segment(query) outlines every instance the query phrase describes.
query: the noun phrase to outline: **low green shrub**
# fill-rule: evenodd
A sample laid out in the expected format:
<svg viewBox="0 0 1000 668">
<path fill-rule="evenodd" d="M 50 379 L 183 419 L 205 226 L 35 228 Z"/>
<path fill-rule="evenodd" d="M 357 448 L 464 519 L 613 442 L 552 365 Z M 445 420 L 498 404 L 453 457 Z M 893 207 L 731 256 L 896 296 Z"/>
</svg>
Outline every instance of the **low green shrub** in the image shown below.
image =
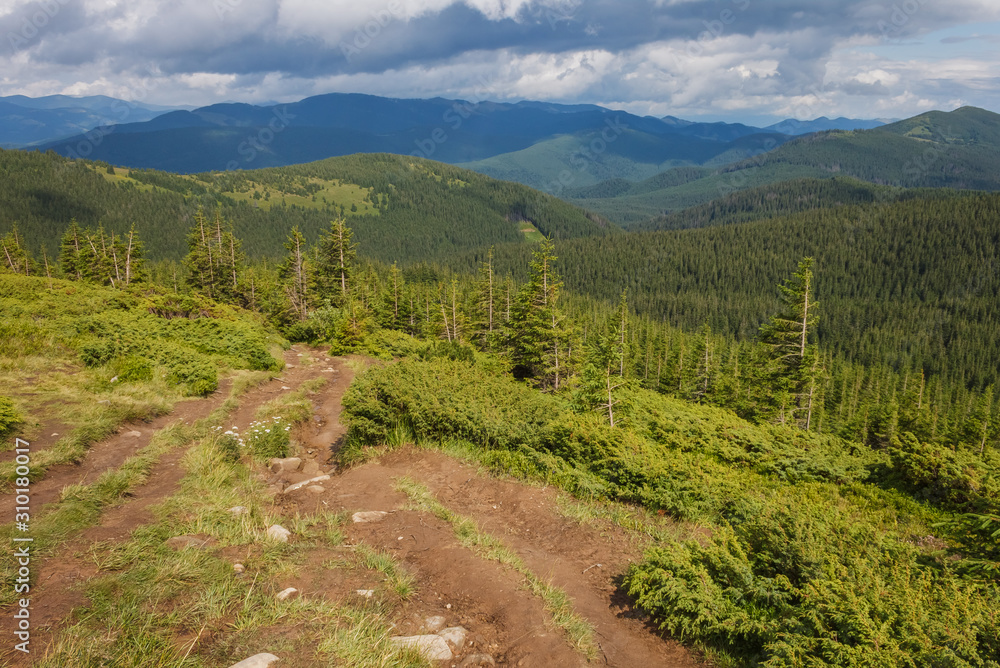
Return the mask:
<svg viewBox="0 0 1000 668">
<path fill-rule="evenodd" d="M 179 363 L 171 368 L 167 376 L 167 381 L 181 386 L 185 394 L 189 396 L 205 396 L 215 391 L 218 387 L 218 380 L 217 369 L 209 363 L 201 360 L 194 359 L 186 362 Z"/>
<path fill-rule="evenodd" d="M 17 411 L 11 399 L 4 396 L 0 396 L 0 435 L 8 433 L 22 421 L 22 418 Z"/>
</svg>

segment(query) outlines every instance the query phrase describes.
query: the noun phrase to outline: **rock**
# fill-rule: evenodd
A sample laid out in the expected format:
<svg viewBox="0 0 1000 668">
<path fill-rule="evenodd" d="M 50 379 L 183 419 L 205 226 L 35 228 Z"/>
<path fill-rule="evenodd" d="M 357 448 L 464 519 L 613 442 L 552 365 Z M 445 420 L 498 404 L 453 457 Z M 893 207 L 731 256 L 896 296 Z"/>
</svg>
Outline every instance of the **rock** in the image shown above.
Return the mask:
<svg viewBox="0 0 1000 668">
<path fill-rule="evenodd" d="M 56 437 L 60 435 L 58 433 L 54 433 L 50 436 L 52 437 Z"/>
<path fill-rule="evenodd" d="M 363 590 L 356 590 L 356 593 L 360 596 L 367 598 L 372 598 L 376 590 L 367 590 L 361 589 Z"/>
<path fill-rule="evenodd" d="M 292 485 L 285 489 L 283 493 L 287 494 L 293 492 L 317 482 L 320 482 L 331 479 L 329 475 L 322 475 Z"/>
<path fill-rule="evenodd" d="M 124 435 L 127 437 L 136 438 L 142 437 L 142 433 L 139 431 L 135 430 L 128 432 Z"/>
<path fill-rule="evenodd" d="M 273 525 L 267 529 L 266 534 L 268 538 L 280 542 L 288 542 L 288 540 L 292 535 L 290 531 L 279 525 Z"/>
<path fill-rule="evenodd" d="M 280 660 L 277 656 L 267 653 L 261 653 L 248 658 L 236 664 L 234 664 L 229 668 L 267 668 L 276 662 Z"/>
<path fill-rule="evenodd" d="M 212 538 L 189 535 L 182 535 L 173 537 L 167 540 L 166 545 L 175 550 L 180 550 L 190 548 L 203 549 L 217 542 Z"/>
<path fill-rule="evenodd" d="M 118 376 L 114 376 L 110 381 L 110 383 L 114 383 L 118 382 L 119 378 Z"/>
<path fill-rule="evenodd" d="M 285 459 L 274 458 L 269 461 L 270 470 L 275 473 L 290 472 L 296 471 L 302 463 L 302 459 L 295 457 L 283 458 Z"/>
<path fill-rule="evenodd" d="M 243 564 L 237 563 L 236 562 L 233 566 L 234 572 L 237 574 L 241 574 L 245 572 L 245 568 Z"/>
<path fill-rule="evenodd" d="M 291 389 L 291 388 L 287 386 L 283 386 L 282 385 L 281 390 L 286 391 Z"/>
<path fill-rule="evenodd" d="M 399 647 L 414 648 L 427 660 L 433 661 L 452 660 L 453 654 L 445 640 L 439 636 L 435 635 L 423 635 L 421 636 L 397 637 L 390 638 L 390 642 Z"/>
<path fill-rule="evenodd" d="M 247 514 L 249 512 L 247 508 L 243 506 L 235 506 L 228 510 L 231 514 L 239 516 Z"/>
<path fill-rule="evenodd" d="M 438 632 L 438 635 L 443 638 L 458 651 L 461 650 L 465 643 L 468 634 L 467 630 L 461 627 L 451 627 Z"/>
<path fill-rule="evenodd" d="M 485 654 L 472 654 L 465 658 L 460 665 L 460 668 L 465 668 L 487 666 L 496 666 L 496 663 L 492 656 Z"/>
<path fill-rule="evenodd" d="M 424 628 L 432 633 L 436 633 L 445 628 L 446 622 L 446 618 L 442 616 L 432 616 L 425 620 Z"/>
<path fill-rule="evenodd" d="M 271 484 L 268 488 L 264 490 L 264 494 L 272 498 L 282 493 L 284 488 L 279 484 Z"/>
<path fill-rule="evenodd" d="M 353 514 L 352 519 L 353 523 L 373 523 L 383 521 L 388 514 L 389 513 L 382 511 L 368 511 L 366 512 L 358 512 Z"/>
<path fill-rule="evenodd" d="M 290 587 L 277 594 L 276 598 L 279 601 L 284 601 L 289 599 L 294 595 L 298 593 L 298 589 Z"/>
<path fill-rule="evenodd" d="M 307 492 L 315 495 L 319 495 L 325 493 L 325 488 L 320 485 L 311 485 L 306 488 Z"/>
<path fill-rule="evenodd" d="M 314 460 L 306 461 L 302 468 L 302 472 L 307 475 L 314 476 L 320 473 L 320 468 L 319 463 Z"/>
</svg>

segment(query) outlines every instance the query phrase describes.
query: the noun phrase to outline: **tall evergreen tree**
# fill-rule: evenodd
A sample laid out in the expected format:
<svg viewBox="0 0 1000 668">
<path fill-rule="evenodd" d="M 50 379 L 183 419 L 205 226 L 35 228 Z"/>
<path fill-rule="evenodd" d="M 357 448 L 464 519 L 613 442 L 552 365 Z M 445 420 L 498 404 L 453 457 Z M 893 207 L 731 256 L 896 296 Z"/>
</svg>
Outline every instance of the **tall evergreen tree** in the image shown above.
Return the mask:
<svg viewBox="0 0 1000 668">
<path fill-rule="evenodd" d="M 356 260 L 357 243 L 353 243 L 353 231 L 346 224 L 346 219 L 342 216 L 333 221 L 329 230 L 320 240 L 317 249 L 316 279 L 321 298 L 326 299 L 335 306 L 345 305 L 350 289 L 352 270 Z"/>
<path fill-rule="evenodd" d="M 564 333 L 565 317 L 557 305 L 562 282 L 553 267 L 555 261 L 554 246 L 547 237 L 533 253 L 528 282 L 518 291 L 512 310 L 510 326 L 510 354 L 515 376 L 534 379 L 543 389 L 556 389 L 560 378 L 560 357 L 565 351 L 560 351 L 559 342 Z"/>
<path fill-rule="evenodd" d="M 816 381 L 819 371 L 819 361 L 815 345 L 810 343 L 810 335 L 814 330 L 819 318 L 818 313 L 819 304 L 815 301 L 812 269 L 813 259 L 808 257 L 801 261 L 793 277 L 780 286 L 783 309 L 760 329 L 760 340 L 770 348 L 773 365 L 773 380 L 778 412 L 778 422 L 796 421 L 805 429 L 810 429 L 816 390 Z"/>
<path fill-rule="evenodd" d="M 278 268 L 278 276 L 284 286 L 284 290 L 295 318 L 303 322 L 308 316 L 311 303 L 310 286 L 311 282 L 310 277 L 311 270 L 307 258 L 308 252 L 305 239 L 298 226 L 294 226 L 285 244 L 288 255 L 282 264 Z"/>
<path fill-rule="evenodd" d="M 24 244 L 16 222 L 10 232 L 0 239 L 0 251 L 3 255 L 1 260 L 5 268 L 15 274 L 31 275 L 34 263 Z"/>
</svg>

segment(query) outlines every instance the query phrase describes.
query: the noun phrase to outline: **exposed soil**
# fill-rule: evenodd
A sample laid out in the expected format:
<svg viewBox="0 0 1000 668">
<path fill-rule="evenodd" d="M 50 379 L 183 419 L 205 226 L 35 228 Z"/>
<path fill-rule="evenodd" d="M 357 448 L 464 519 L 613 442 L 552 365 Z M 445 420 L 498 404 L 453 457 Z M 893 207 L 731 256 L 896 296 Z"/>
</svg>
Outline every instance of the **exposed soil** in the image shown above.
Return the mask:
<svg viewBox="0 0 1000 668">
<path fill-rule="evenodd" d="M 489 654 L 499 666 L 549 666 L 692 667 L 706 665 L 687 649 L 657 633 L 615 585 L 629 563 L 642 557 L 643 541 L 609 523 L 581 524 L 560 514 L 557 491 L 494 478 L 443 454 L 408 446 L 350 470 L 338 472 L 329 461 L 346 430 L 339 420 L 342 398 L 353 377 L 350 366 L 317 350 L 298 347 L 285 354 L 289 366 L 281 377 L 246 393 L 230 424 L 242 431 L 249 427 L 260 404 L 312 378 L 325 377 L 330 382 L 314 396 L 314 417 L 295 431 L 304 465 L 295 473 L 260 472 L 260 479 L 271 486 L 276 510 L 290 517 L 328 510 L 389 512 L 382 522 L 346 526 L 346 545 L 310 548 L 306 563 L 280 587 L 297 587 L 302 596 L 357 602 L 360 590 L 375 590 L 374 598 L 398 603 L 394 620 L 399 636 L 422 633 L 428 616 L 444 616 L 447 626 L 462 626 L 469 631 L 468 640 L 447 666 L 458 666 L 470 654 Z M 54 555 L 37 565 L 38 581 L 32 592 L 32 658 L 40 657 L 54 630 L 68 622 L 73 609 L 85 603 L 81 583 L 97 572 L 85 553 L 95 542 L 125 540 L 136 528 L 154 519 L 148 508 L 174 494 L 183 475 L 181 448 L 164 455 L 147 482 L 121 504 L 104 512 L 99 523 L 73 538 Z M 591 623 L 600 652 L 591 662 L 571 646 L 562 630 L 553 623 L 540 598 L 527 591 L 521 575 L 462 546 L 447 523 L 426 512 L 407 509 L 407 497 L 394 487 L 404 475 L 427 487 L 446 507 L 475 521 L 481 529 L 505 541 L 537 576 L 568 592 L 577 613 Z M 216 396 L 179 405 L 176 412 L 141 427 L 142 439 L 119 435 L 93 447 L 81 464 L 54 468 L 36 486 L 35 505 L 43 489 L 54 500 L 65 485 L 95 479 L 99 473 L 118 465 L 149 441 L 151 433 L 180 419 L 192 421 L 206 415 L 224 399 Z M 377 570 L 323 567 L 330 561 L 354 562 L 355 546 L 362 543 L 393 555 L 416 578 L 415 593 L 401 603 Z M 282 488 L 327 473 L 333 476 L 310 489 L 280 494 Z M 10 611 L 0 611 L 0 634 L 10 639 L 13 628 Z M 307 651 L 281 665 L 312 667 Z M 9 666 L 28 666 L 29 659 L 8 651 Z M 201 639 L 202 646 L 211 645 L 211 633 Z M 179 639 L 197 646 L 198 638 Z"/>
</svg>

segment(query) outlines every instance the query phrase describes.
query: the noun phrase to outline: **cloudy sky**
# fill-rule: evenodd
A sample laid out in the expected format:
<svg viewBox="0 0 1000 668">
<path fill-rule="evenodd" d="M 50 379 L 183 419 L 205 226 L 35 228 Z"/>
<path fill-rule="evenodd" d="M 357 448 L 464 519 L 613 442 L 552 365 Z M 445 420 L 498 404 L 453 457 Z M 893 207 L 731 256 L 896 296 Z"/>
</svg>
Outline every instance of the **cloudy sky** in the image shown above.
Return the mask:
<svg viewBox="0 0 1000 668">
<path fill-rule="evenodd" d="M 0 95 L 101 94 L 165 105 L 204 105 L 219 101 L 282 102 L 327 92 L 360 92 L 388 96 L 512 100 L 527 99 L 595 103 L 636 113 L 763 123 L 787 117 L 847 116 L 862 118 L 901 118 L 928 110 L 974 105 L 1000 112 L 1000 0 L 384 0 L 0 0 Z"/>
</svg>

